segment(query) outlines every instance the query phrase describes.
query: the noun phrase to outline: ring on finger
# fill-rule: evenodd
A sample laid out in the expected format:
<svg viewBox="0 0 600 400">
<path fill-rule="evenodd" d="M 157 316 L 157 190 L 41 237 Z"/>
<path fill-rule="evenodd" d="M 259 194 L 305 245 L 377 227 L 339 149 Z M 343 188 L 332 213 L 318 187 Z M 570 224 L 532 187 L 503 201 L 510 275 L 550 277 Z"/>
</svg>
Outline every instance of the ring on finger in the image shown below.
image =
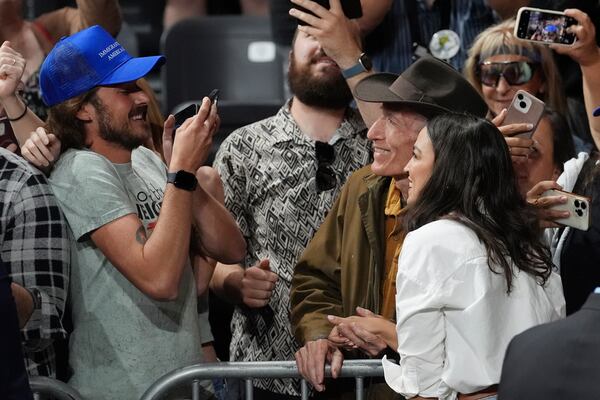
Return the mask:
<svg viewBox="0 0 600 400">
<path fill-rule="evenodd" d="M 16 63 L 16 59 L 13 58 L 12 60 L 12 64 L 10 64 L 14 66 Z"/>
</svg>

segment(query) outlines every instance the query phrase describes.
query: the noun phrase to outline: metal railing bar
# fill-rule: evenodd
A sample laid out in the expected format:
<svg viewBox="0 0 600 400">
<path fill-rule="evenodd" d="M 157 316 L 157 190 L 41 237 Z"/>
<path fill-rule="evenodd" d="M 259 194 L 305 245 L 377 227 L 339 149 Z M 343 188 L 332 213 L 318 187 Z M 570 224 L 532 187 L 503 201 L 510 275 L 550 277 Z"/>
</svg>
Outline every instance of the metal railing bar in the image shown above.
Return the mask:
<svg viewBox="0 0 600 400">
<path fill-rule="evenodd" d="M 157 400 L 161 394 L 170 388 L 186 384 L 190 384 L 193 379 L 230 378 L 246 379 L 246 393 L 252 393 L 252 379 L 269 378 L 300 378 L 295 361 L 267 361 L 265 362 L 228 362 L 199 364 L 178 369 L 166 374 L 151 385 L 142 396 L 141 400 Z M 370 360 L 345 360 L 339 375 L 342 378 L 371 377 L 383 376 L 383 368 L 380 359 Z M 325 377 L 331 377 L 331 371 L 330 366 L 325 367 Z M 253 396 L 246 399 L 253 400 Z M 364 381 L 362 385 L 364 390 Z"/>
<path fill-rule="evenodd" d="M 82 396 L 73 388 L 62 382 L 51 378 L 40 376 L 29 377 L 30 386 L 34 394 L 34 398 L 39 399 L 43 399 L 45 395 L 50 395 L 57 400 L 83 400 Z"/>
<path fill-rule="evenodd" d="M 253 390 L 253 386 L 252 379 L 246 379 L 245 382 L 246 396 L 246 400 L 253 400 L 254 396 Z"/>
<path fill-rule="evenodd" d="M 307 380 L 303 379 L 301 381 L 301 392 L 302 400 L 308 400 L 309 392 Z"/>
<path fill-rule="evenodd" d="M 198 380 L 194 380 L 192 383 L 192 400 L 200 400 L 200 381 Z"/>
<path fill-rule="evenodd" d="M 364 398 L 364 378 L 362 377 L 355 377 L 356 385 L 356 400 L 363 400 Z"/>
</svg>

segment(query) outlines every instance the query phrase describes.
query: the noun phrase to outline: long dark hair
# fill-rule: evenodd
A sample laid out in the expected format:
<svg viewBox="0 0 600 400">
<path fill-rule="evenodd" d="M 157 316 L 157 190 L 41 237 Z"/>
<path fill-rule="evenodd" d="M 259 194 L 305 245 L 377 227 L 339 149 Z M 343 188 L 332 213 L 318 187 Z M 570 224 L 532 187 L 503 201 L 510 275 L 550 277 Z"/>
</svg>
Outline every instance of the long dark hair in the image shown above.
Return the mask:
<svg viewBox="0 0 600 400">
<path fill-rule="evenodd" d="M 503 273 L 510 293 L 514 273 L 511 267 L 511 259 L 517 268 L 536 277 L 540 284 L 544 284 L 551 273 L 551 254 L 540 238 L 536 214 L 526 203 L 519 193 L 507 144 L 498 129 L 487 120 L 468 115 L 451 113 L 438 116 L 430 120 L 427 126 L 428 134 L 433 146 L 435 159 L 431 177 L 422 189 L 419 198 L 407 213 L 404 220 L 406 233 L 441 218 L 455 220 L 472 229 L 487 249 L 489 266 L 494 273 Z M 500 265 L 501 271 L 494 270 L 493 265 Z"/>
</svg>

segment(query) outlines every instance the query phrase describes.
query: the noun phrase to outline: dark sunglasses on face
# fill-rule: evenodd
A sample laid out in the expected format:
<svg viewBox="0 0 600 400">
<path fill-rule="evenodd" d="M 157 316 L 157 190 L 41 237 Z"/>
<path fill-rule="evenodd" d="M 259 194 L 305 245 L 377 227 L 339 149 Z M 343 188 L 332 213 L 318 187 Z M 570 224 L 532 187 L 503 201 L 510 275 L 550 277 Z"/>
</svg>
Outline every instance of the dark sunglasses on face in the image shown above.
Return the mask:
<svg viewBox="0 0 600 400">
<path fill-rule="evenodd" d="M 478 72 L 481 83 L 487 86 L 496 87 L 501 77 L 503 77 L 509 85 L 522 85 L 530 81 L 533 77 L 538 64 L 524 61 L 514 61 L 512 62 L 484 62 L 480 64 Z"/>
<path fill-rule="evenodd" d="M 331 165 L 335 159 L 334 147 L 328 143 L 316 141 L 315 146 L 315 150 L 318 167 L 316 173 L 316 186 L 319 191 L 325 191 L 333 189 L 337 183 L 336 175 L 331 167 Z"/>
</svg>

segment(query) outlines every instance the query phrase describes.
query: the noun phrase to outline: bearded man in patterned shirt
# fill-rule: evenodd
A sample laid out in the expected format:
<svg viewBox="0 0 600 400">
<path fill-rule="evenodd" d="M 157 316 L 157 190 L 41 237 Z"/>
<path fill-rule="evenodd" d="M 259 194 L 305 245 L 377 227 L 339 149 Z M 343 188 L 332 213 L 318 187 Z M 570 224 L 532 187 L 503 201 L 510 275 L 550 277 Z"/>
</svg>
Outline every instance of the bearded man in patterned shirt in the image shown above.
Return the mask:
<svg viewBox="0 0 600 400">
<path fill-rule="evenodd" d="M 221 145 L 214 164 L 223 180 L 226 206 L 234 215 L 247 241 L 247 255 L 243 264 L 230 265 L 218 264 L 211 283 L 212 290 L 222 297 L 236 302 L 232 323 L 232 339 L 230 351 L 232 361 L 257 361 L 292 360 L 298 346 L 292 335 L 289 319 L 289 294 L 294 265 L 330 209 L 346 179 L 354 171 L 370 162 L 371 156 L 365 126 L 358 112 L 348 107 L 352 96 L 338 65 L 326 56 L 316 39 L 297 31 L 292 47 L 288 77 L 293 96 L 276 115 L 233 132 Z M 289 399 L 300 395 L 297 381 L 272 379 L 254 381 L 256 399 Z"/>
</svg>

